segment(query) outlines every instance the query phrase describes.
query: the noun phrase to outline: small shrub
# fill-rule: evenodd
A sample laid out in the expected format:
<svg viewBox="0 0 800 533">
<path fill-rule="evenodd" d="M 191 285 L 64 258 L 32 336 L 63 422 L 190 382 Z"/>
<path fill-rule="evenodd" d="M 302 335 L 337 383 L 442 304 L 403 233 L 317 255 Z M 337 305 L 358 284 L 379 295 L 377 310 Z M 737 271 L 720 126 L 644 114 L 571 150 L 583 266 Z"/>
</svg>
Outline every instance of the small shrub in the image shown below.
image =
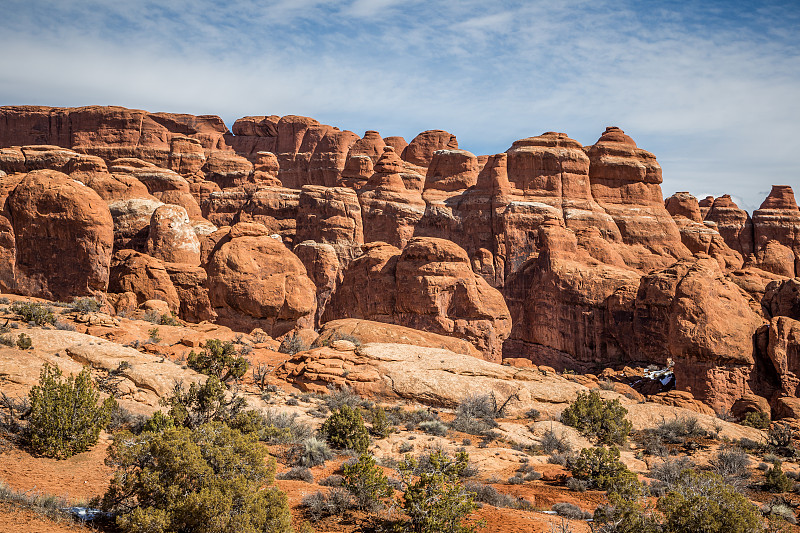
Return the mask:
<svg viewBox="0 0 800 533">
<path fill-rule="evenodd" d="M 32 348 L 32 341 L 31 337 L 21 332 L 16 342 L 17 347 L 22 350 L 27 350 Z"/>
<path fill-rule="evenodd" d="M 592 513 L 585 512 L 575 505 L 567 502 L 555 503 L 551 508 L 554 511 L 560 516 L 570 519 L 579 520 L 586 520 L 592 517 Z"/>
<path fill-rule="evenodd" d="M 199 354 L 192 350 L 189 354 L 187 363 L 190 368 L 207 375 L 214 376 L 225 382 L 240 379 L 246 372 L 250 363 L 238 353 L 233 342 L 223 342 L 218 339 L 207 339 L 204 348 Z"/>
<path fill-rule="evenodd" d="M 302 337 L 298 332 L 294 332 L 290 335 L 285 336 L 280 345 L 278 351 L 289 355 L 293 355 L 300 352 L 308 350 L 309 346 L 305 342 Z"/>
<path fill-rule="evenodd" d="M 625 477 L 635 476 L 623 463 L 619 461 L 620 453 L 617 448 L 594 447 L 582 449 L 579 455 L 568 460 L 568 467 L 574 478 L 587 481 L 591 487 L 601 490 L 608 490 L 613 484 L 622 481 Z"/>
<path fill-rule="evenodd" d="M 17 342 L 18 341 L 11 336 L 12 335 L 1 335 L 0 338 L 0 344 L 10 347 L 12 347 L 16 346 Z"/>
<path fill-rule="evenodd" d="M 786 456 L 794 455 L 793 438 L 794 440 L 794 430 L 788 424 L 782 423 L 776 423 L 771 426 L 768 432 L 767 441 L 769 448 L 776 452 Z"/>
<path fill-rule="evenodd" d="M 157 323 L 161 325 L 174 326 L 178 326 L 181 324 L 172 313 L 163 313 L 159 318 Z"/>
<path fill-rule="evenodd" d="M 319 431 L 326 436 L 328 441 L 333 447 L 341 449 L 352 449 L 359 453 L 365 453 L 369 447 L 370 441 L 369 434 L 365 426 L 359 410 L 353 409 L 347 405 L 343 405 L 333 413 L 324 423 Z"/>
<path fill-rule="evenodd" d="M 142 432 L 144 426 L 148 419 L 147 416 L 135 414 L 117 404 L 112 411 L 106 430 L 111 433 L 124 430 L 130 431 L 131 433 L 138 434 Z"/>
<path fill-rule="evenodd" d="M 97 442 L 100 431 L 108 425 L 113 408 L 116 403 L 113 398 L 106 399 L 101 406 L 97 405 L 99 395 L 91 379 L 89 369 L 85 368 L 77 375 L 63 380 L 61 370 L 57 367 L 45 363 L 41 369 L 39 383 L 29 391 L 29 399 L 31 408 L 28 428 L 28 441 L 32 450 L 36 453 L 50 457 L 65 458 L 87 450 Z"/>
<path fill-rule="evenodd" d="M 268 378 L 272 369 L 268 364 L 260 363 L 252 368 L 252 375 L 254 383 L 262 393 L 275 392 L 274 390 L 271 391 L 267 389 L 270 385 L 268 382 Z"/>
<path fill-rule="evenodd" d="M 328 392 L 324 397 L 325 405 L 332 411 L 336 410 L 346 405 L 354 409 L 367 406 L 371 407 L 371 403 L 366 401 L 356 394 L 348 386 L 344 386 L 339 389 L 329 385 Z"/>
<path fill-rule="evenodd" d="M 399 466 L 402 482 L 405 488 L 402 501 L 402 506 L 407 516 L 407 528 L 415 532 L 465 533 L 475 531 L 475 524 L 464 524 L 465 518 L 476 509 L 475 494 L 467 490 L 460 481 L 463 471 L 468 467 L 469 457 L 465 452 L 459 452 L 454 459 L 442 451 L 435 451 L 428 456 L 429 467 L 417 475 L 418 465 L 414 458 L 407 456 Z"/>
<path fill-rule="evenodd" d="M 292 468 L 286 472 L 276 475 L 276 479 L 287 480 L 294 480 L 303 481 L 307 483 L 313 483 L 314 479 L 311 473 L 308 468 L 296 466 Z"/>
<path fill-rule="evenodd" d="M 758 429 L 769 429 L 771 422 L 769 414 L 759 411 L 752 411 L 747 413 L 741 423 L 741 425 L 749 426 Z"/>
<path fill-rule="evenodd" d="M 797 525 L 797 521 L 794 510 L 790 502 L 781 497 L 778 497 L 763 505 L 761 511 L 766 516 L 772 521 L 779 523 L 774 524 L 776 528 L 767 530 L 771 533 L 785 530 L 780 527 L 780 522 L 787 522 L 793 525 Z"/>
<path fill-rule="evenodd" d="M 76 327 L 71 323 L 62 321 L 58 320 L 60 321 L 56 321 L 55 326 L 56 330 L 69 331 L 76 331 Z"/>
<path fill-rule="evenodd" d="M 561 422 L 577 429 L 584 435 L 596 438 L 600 443 L 613 444 L 620 444 L 624 442 L 631 430 L 632 424 L 625 417 L 627 410 L 620 404 L 618 400 L 606 401 L 601 398 L 598 392 L 593 390 L 588 393 L 578 393 L 577 399 L 561 413 Z"/>
<path fill-rule="evenodd" d="M 751 477 L 748 468 L 750 465 L 750 460 L 746 452 L 739 448 L 729 448 L 719 450 L 715 456 L 709 461 L 713 472 L 720 476 L 724 482 L 738 487 Z"/>
<path fill-rule="evenodd" d="M 211 376 L 203 384 L 191 383 L 188 389 L 184 390 L 182 383 L 176 383 L 170 396 L 161 401 L 162 405 L 169 407 L 168 415 L 172 418 L 177 426 L 184 426 L 188 428 L 195 428 L 203 424 L 213 421 L 223 421 L 233 423 L 237 416 L 245 409 L 245 399 L 235 394 L 230 396 L 226 394 L 226 387 L 217 377 Z M 246 416 L 255 417 L 255 414 Z"/>
<path fill-rule="evenodd" d="M 522 507 L 521 502 L 516 498 L 512 496 L 498 492 L 494 487 L 475 481 L 470 481 L 465 484 L 465 489 L 475 495 L 473 499 L 477 502 L 483 503 L 500 508 L 509 508 L 513 509 Z"/>
<path fill-rule="evenodd" d="M 24 322 L 32 323 L 37 326 L 42 326 L 46 324 L 54 324 L 56 320 L 54 313 L 50 307 L 42 303 L 26 301 L 16 301 L 11 306 L 11 311 L 22 318 Z"/>
<path fill-rule="evenodd" d="M 552 453 L 548 456 L 547 461 L 550 464 L 557 464 L 562 466 L 566 466 L 572 454 L 560 453 Z"/>
<path fill-rule="evenodd" d="M 245 433 L 255 433 L 261 441 L 271 444 L 294 444 L 303 442 L 311 437 L 312 429 L 306 424 L 298 421 L 298 415 L 294 413 L 249 410 L 240 412 L 232 417 L 228 417 L 229 425 Z"/>
<path fill-rule="evenodd" d="M 333 474 L 321 480 L 319 483 L 322 486 L 337 487 L 341 487 L 343 484 L 343 479 L 344 479 L 341 475 Z"/>
<path fill-rule="evenodd" d="M 302 445 L 303 449 L 297 461 L 298 465 L 306 467 L 312 467 L 322 465 L 333 457 L 333 453 L 326 442 L 313 437 L 303 441 Z"/>
<path fill-rule="evenodd" d="M 73 302 L 69 306 L 69 310 L 80 313 L 87 313 L 96 312 L 99 310 L 100 306 L 99 302 L 93 298 L 89 297 L 85 297 L 81 298 L 74 298 Z"/>
<path fill-rule="evenodd" d="M 350 491 L 354 498 L 358 509 L 370 512 L 374 511 L 382 506 L 382 500 L 388 498 L 393 494 L 389 486 L 388 479 L 381 468 L 376 465 L 374 457 L 363 452 L 357 461 L 343 466 L 343 487 Z"/>
<path fill-rule="evenodd" d="M 456 410 L 456 416 L 450 425 L 454 430 L 474 435 L 484 435 L 498 425 L 494 420 L 500 415 L 496 400 L 493 394 L 486 394 L 484 395 L 470 395 L 463 399 L 459 404 Z"/>
<path fill-rule="evenodd" d="M 390 423 L 385 411 L 382 407 L 378 406 L 371 411 L 371 424 L 370 433 L 375 437 L 381 439 L 386 438 L 394 431 L 394 427 Z"/>
<path fill-rule="evenodd" d="M 586 480 L 573 477 L 567 479 L 566 486 L 571 490 L 577 492 L 584 492 L 589 489 L 590 483 Z"/>
<path fill-rule="evenodd" d="M 763 486 L 766 491 L 777 493 L 783 493 L 788 492 L 792 489 L 794 484 L 786 475 L 783 471 L 780 461 L 776 461 L 770 469 L 765 474 L 765 482 Z"/>
<path fill-rule="evenodd" d="M 537 421 L 541 416 L 541 414 L 539 410 L 535 409 L 530 409 L 525 413 L 525 417 L 530 419 L 534 421 Z"/>
<path fill-rule="evenodd" d="M 572 451 L 572 448 L 564 435 L 558 436 L 552 429 L 548 429 L 544 433 L 540 440 L 539 444 L 544 452 L 548 454 L 555 452 L 562 454 L 567 453 Z"/>
<path fill-rule="evenodd" d="M 669 443 L 676 444 L 682 443 L 688 438 L 701 438 L 706 436 L 706 432 L 700 427 L 698 419 L 692 416 L 677 418 L 670 420 L 663 419 L 656 427 L 653 431 L 658 437 Z"/>
<path fill-rule="evenodd" d="M 315 522 L 330 516 L 338 516 L 353 508 L 353 498 L 349 491 L 339 488 L 335 488 L 327 494 L 319 492 L 307 496 L 302 499 L 302 505 L 306 510 L 310 519 Z"/>
<path fill-rule="evenodd" d="M 658 465 L 653 466 L 649 474 L 651 478 L 656 479 L 664 483 L 669 487 L 678 481 L 683 471 L 689 469 L 693 469 L 695 465 L 687 456 L 673 459 L 667 458 Z"/>
<path fill-rule="evenodd" d="M 525 481 L 535 481 L 541 479 L 542 479 L 543 475 L 541 472 L 535 471 L 531 471 L 526 474 L 524 478 Z"/>
<path fill-rule="evenodd" d="M 145 421 L 142 430 L 143 432 L 160 433 L 168 429 L 175 427 L 175 423 L 173 419 L 158 409 L 152 416 Z"/>
<path fill-rule="evenodd" d="M 725 483 L 721 477 L 711 472 L 703 472 L 685 471 L 673 490 L 659 500 L 657 506 L 664 516 L 664 530 L 673 533 L 696 533 L 700 531 L 707 533 L 750 533 L 763 531 L 761 518 L 755 507 L 731 485 Z"/>
<path fill-rule="evenodd" d="M 426 433 L 433 435 L 440 436 L 444 436 L 447 434 L 448 428 L 445 424 L 440 421 L 436 420 L 430 421 L 424 421 L 419 424 L 419 429 Z"/>
<path fill-rule="evenodd" d="M 147 342 L 155 344 L 160 342 L 162 340 L 159 333 L 159 329 L 158 327 L 154 327 L 148 330 L 148 336 Z"/>
</svg>

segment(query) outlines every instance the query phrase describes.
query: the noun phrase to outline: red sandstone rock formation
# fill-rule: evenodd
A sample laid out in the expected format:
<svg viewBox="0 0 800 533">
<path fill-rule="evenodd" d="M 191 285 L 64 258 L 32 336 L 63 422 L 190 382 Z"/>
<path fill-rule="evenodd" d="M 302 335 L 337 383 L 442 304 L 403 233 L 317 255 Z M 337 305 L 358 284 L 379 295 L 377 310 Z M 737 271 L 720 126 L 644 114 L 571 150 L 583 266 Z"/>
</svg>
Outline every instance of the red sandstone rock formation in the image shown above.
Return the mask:
<svg viewBox="0 0 800 533">
<path fill-rule="evenodd" d="M 6 203 L 16 240 L 15 275 L 15 290 L 22 294 L 53 299 L 66 299 L 107 290 L 113 239 L 113 221 L 106 203 L 91 189 L 59 172 L 48 170 L 39 170 L 28 173 L 11 192 Z"/>
<path fill-rule="evenodd" d="M 169 167 L 172 138 L 180 136 L 195 139 L 208 151 L 227 149 L 223 137 L 228 130 L 219 117 L 207 115 L 201 116 L 155 113 L 118 107 L 91 106 L 76 108 L 59 108 L 36 106 L 0 106 L 0 146 L 41 145 L 53 145 L 101 157 L 108 161 L 122 157 L 134 157 L 144 159 L 164 167 Z"/>
<path fill-rule="evenodd" d="M 384 243 L 365 244 L 364 255 L 352 262 L 346 271 L 342 283 L 329 303 L 324 317 L 325 321 L 341 318 L 359 318 L 396 324 L 453 336 L 467 340 L 477 347 L 487 360 L 500 361 L 503 342 L 510 332 L 511 324 L 509 313 L 501 294 L 472 271 L 465 251 L 449 241 L 432 238 L 415 238 L 410 241 L 403 251 Z"/>
<path fill-rule="evenodd" d="M 595 144 L 587 148 L 586 152 L 591 162 L 589 174 L 592 196 L 614 221 L 620 232 L 623 243 L 640 252 L 626 261 L 630 265 L 645 271 L 672 263 L 676 259 L 686 258 L 690 253 L 681 242 L 680 233 L 672 218 L 664 207 L 660 185 L 662 181 L 661 170 L 654 155 L 637 147 L 634 141 L 619 128 L 609 127 Z"/>
<path fill-rule="evenodd" d="M 313 282 L 307 277 L 306 270 L 301 261 L 278 240 L 271 237 L 268 229 L 260 224 L 241 223 L 222 231 L 207 261 L 209 296 L 220 323 L 229 324 L 237 329 L 251 330 L 258 326 L 273 337 L 277 337 L 299 326 L 306 327 L 313 326 L 316 303 L 316 291 Z"/>
<path fill-rule="evenodd" d="M 200 242 L 192 227 L 185 209 L 177 205 L 164 205 L 157 208 L 153 213 L 151 217 L 147 247 L 149 255 L 166 262 L 180 263 L 195 266 L 200 265 Z"/>
<path fill-rule="evenodd" d="M 441 130 L 424 131 L 410 143 L 368 131 L 363 138 L 302 116 L 243 117 L 228 131 L 217 117 L 195 117 L 102 107 L 74 108 L 0 107 L 0 202 L 8 219 L 0 218 L 0 290 L 48 294 L 63 283 L 31 250 L 34 235 L 44 234 L 49 252 L 76 254 L 93 230 L 101 243 L 72 263 L 66 297 L 103 289 L 102 250 L 108 255 L 108 218 L 94 229 L 73 210 L 79 221 L 56 225 L 57 215 L 18 205 L 17 191 L 33 171 L 57 171 L 71 202 L 83 194 L 100 213 L 107 204 L 113 223 L 114 257 L 109 300 L 123 306 L 161 306 L 190 321 L 218 319 L 239 329 L 265 328 L 274 335 L 333 316 L 355 316 L 421 328 L 469 340 L 489 358 L 498 359 L 503 342 L 506 354 L 567 368 L 593 369 L 626 361 L 648 363 L 674 358 L 680 391 L 661 400 L 695 405 L 698 398 L 716 407 L 745 409 L 769 398 L 777 416 L 800 416 L 797 386 L 796 279 L 800 265 L 800 213 L 789 186 L 776 186 L 752 219 L 725 195 L 698 201 L 684 192 L 662 201 L 659 163 L 617 128 L 609 128 L 594 146 L 584 148 L 564 134 L 550 133 L 516 141 L 506 154 L 478 157 L 459 149 L 454 136 Z M 490 286 L 504 288 L 505 302 Z"/>
<path fill-rule="evenodd" d="M 767 253 L 768 257 L 763 260 L 757 258 L 757 264 L 764 264 L 764 260 L 769 261 L 770 268 L 765 268 L 775 273 L 792 277 L 800 272 L 800 210 L 795 200 L 792 188 L 786 185 L 773 185 L 771 192 L 759 208 L 753 214 L 754 247 L 757 254 L 772 241 L 792 251 L 794 258 L 794 262 L 788 261 L 788 255 L 783 252 Z"/>
<path fill-rule="evenodd" d="M 621 313 L 612 304 L 623 293 L 628 295 L 623 300 L 627 304 L 638 286 L 640 274 L 624 265 L 617 267 L 600 263 L 579 247 L 575 235 L 562 227 L 553 225 L 539 227 L 537 240 L 542 251 L 506 280 L 505 295 L 512 313 L 513 332 L 504 347 L 505 356 L 526 356 L 536 364 L 544 364 L 562 368 L 581 368 L 585 370 L 595 366 L 630 361 L 637 361 L 639 354 L 620 341 L 625 338 L 624 327 L 630 334 L 631 305 L 620 305 Z M 621 322 L 617 328 L 613 321 Z"/>
<path fill-rule="evenodd" d="M 696 198 L 687 192 L 679 192 L 667 199 L 665 203 L 667 209 L 672 216 L 680 232 L 682 242 L 690 252 L 696 255 L 709 255 L 718 261 L 723 269 L 737 269 L 742 267 L 743 259 L 740 253 L 730 249 L 717 230 L 716 223 L 709 221 L 702 222 L 700 209 Z"/>
<path fill-rule="evenodd" d="M 140 305 L 149 300 L 160 300 L 166 302 L 171 311 L 177 313 L 180 308 L 180 298 L 177 291 L 163 262 L 151 256 L 131 250 L 122 250 L 115 253 L 112 259 L 109 284 L 108 289 L 110 293 L 133 293 L 136 298 L 136 304 Z"/>
<path fill-rule="evenodd" d="M 729 247 L 738 252 L 746 259 L 754 252 L 754 241 L 752 220 L 747 212 L 738 208 L 729 195 L 725 194 L 713 200 L 703 219 L 716 223 L 718 231 Z"/>
<path fill-rule="evenodd" d="M 769 317 L 784 316 L 791 318 L 795 320 L 800 320 L 800 278 L 779 281 L 773 281 L 766 286 L 764 297 L 760 302 Z"/>
<path fill-rule="evenodd" d="M 425 204 L 419 192 L 407 189 L 400 172 L 404 170 L 403 162 L 394 152 L 392 148 L 387 146 L 375 167 L 375 172 L 358 193 L 361 205 L 365 242 L 382 241 L 402 248 L 414 234 L 415 228 L 425 211 Z"/>
</svg>

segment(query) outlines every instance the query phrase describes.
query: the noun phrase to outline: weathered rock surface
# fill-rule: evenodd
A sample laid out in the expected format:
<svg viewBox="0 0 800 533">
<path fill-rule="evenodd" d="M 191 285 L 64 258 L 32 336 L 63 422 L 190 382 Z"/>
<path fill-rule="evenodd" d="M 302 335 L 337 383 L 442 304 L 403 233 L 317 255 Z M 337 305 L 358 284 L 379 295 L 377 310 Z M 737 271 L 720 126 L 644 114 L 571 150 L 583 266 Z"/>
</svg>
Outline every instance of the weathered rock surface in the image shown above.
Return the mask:
<svg viewBox="0 0 800 533">
<path fill-rule="evenodd" d="M 382 241 L 402 248 L 413 237 L 417 223 L 421 220 L 425 212 L 425 204 L 419 191 L 407 189 L 401 174 L 404 168 L 403 163 L 391 147 L 385 147 L 384 152 L 375 167 L 375 172 L 368 181 L 358 192 L 359 200 L 361 204 L 365 243 Z"/>
<path fill-rule="evenodd" d="M 189 265 L 196 266 L 200 264 L 200 242 L 191 224 L 185 208 L 175 205 L 163 205 L 154 210 L 151 218 L 147 246 L 148 254 L 165 262 L 183 263 Z"/>
<path fill-rule="evenodd" d="M 320 330 L 319 336 L 315 342 L 316 345 L 323 345 L 337 338 L 354 338 L 362 344 L 376 343 L 405 344 L 433 348 L 440 348 L 459 354 L 480 357 L 478 350 L 471 344 L 464 340 L 396 325 L 359 319 L 342 319 L 326 322 Z"/>
<path fill-rule="evenodd" d="M 455 136 L 443 130 L 428 130 L 417 135 L 404 149 L 401 156 L 403 160 L 420 167 L 428 167 L 433 157 L 433 153 L 438 150 L 449 149 L 458 149 L 458 143 Z"/>
<path fill-rule="evenodd" d="M 489 360 L 499 361 L 502 353 L 502 343 L 511 331 L 511 321 L 508 309 L 500 293 L 471 270 L 469 259 L 465 251 L 450 241 L 433 238 L 413 238 L 402 252 L 388 244 L 376 243 L 366 246 L 364 255 L 352 262 L 345 272 L 342 284 L 331 300 L 324 318 L 328 320 L 339 318 L 357 318 L 397 324 L 442 334 L 452 335 L 469 341 Z"/>
<path fill-rule="evenodd" d="M 639 252 L 629 264 L 644 271 L 661 266 L 666 266 L 675 260 L 688 257 L 689 252 L 681 242 L 680 233 L 663 204 L 661 188 L 662 179 L 661 168 L 653 154 L 637 147 L 634 141 L 619 128 L 609 127 L 596 143 L 586 149 L 590 162 L 589 178 L 592 196 L 612 219 L 618 228 L 623 242 Z"/>
<path fill-rule="evenodd" d="M 303 263 L 278 240 L 271 237 L 266 227 L 251 223 L 239 223 L 223 232 L 208 259 L 207 265 L 209 297 L 220 322 L 236 329 L 250 330 L 259 327 L 273 337 L 277 337 L 298 326 L 313 326 L 316 303 L 316 288 L 308 277 Z"/>
<path fill-rule="evenodd" d="M 180 298 L 162 261 L 148 255 L 131 250 L 120 250 L 114 254 L 111 264 L 111 270 L 108 291 L 114 293 L 133 293 L 136 297 L 137 305 L 150 300 L 161 300 L 167 303 L 170 310 L 177 313 L 180 307 Z"/>
<path fill-rule="evenodd" d="M 775 242 L 792 251 L 794 258 L 794 265 L 786 259 L 781 258 L 780 265 L 769 271 L 792 277 L 800 273 L 800 229 L 800 209 L 797 204 L 791 187 L 787 185 L 773 185 L 770 193 L 758 210 L 753 212 L 754 247 L 757 252 L 769 246 L 770 242 Z M 766 260 L 757 260 L 759 264 L 764 264 Z"/>
<path fill-rule="evenodd" d="M 624 265 L 614 266 L 598 262 L 578 247 L 577 239 L 572 232 L 558 226 L 544 226 L 539 229 L 538 242 L 542 248 L 538 256 L 527 263 L 509 278 L 505 290 L 506 297 L 512 311 L 513 332 L 504 347 L 504 357 L 528 357 L 536 364 L 544 364 L 562 368 L 580 368 L 587 370 L 591 367 L 636 360 L 638 354 L 620 342 L 629 331 L 616 331 L 629 325 L 630 317 L 626 316 L 616 328 L 612 319 L 621 317 L 615 306 L 626 308 L 639 283 L 640 274 Z"/>
<path fill-rule="evenodd" d="M 95 191 L 57 171 L 40 170 L 28 173 L 9 195 L 6 205 L 16 240 L 15 275 L 15 290 L 22 294 L 58 299 L 67 299 L 106 290 L 109 278 L 109 270 L 113 241 L 113 220 L 106 204 Z"/>
</svg>

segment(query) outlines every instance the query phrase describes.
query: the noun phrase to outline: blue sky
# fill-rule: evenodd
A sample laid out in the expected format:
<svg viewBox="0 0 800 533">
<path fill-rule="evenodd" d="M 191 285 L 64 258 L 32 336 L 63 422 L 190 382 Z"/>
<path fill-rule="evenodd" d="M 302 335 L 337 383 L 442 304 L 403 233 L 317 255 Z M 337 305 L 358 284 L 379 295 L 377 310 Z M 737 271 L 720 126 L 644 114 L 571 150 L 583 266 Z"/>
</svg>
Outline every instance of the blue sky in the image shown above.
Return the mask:
<svg viewBox="0 0 800 533">
<path fill-rule="evenodd" d="M 772 184 L 792 184 L 800 197 L 800 3 L 794 2 L 675 1 L 643 2 L 596 0 L 517 1 L 317 0 L 208 0 L 150 1 L 0 0 L 0 104 L 81 105 L 119 105 L 150 110 L 220 115 L 229 124 L 244 115 L 301 114 L 363 135 L 366 128 L 410 139 L 423 129 L 445 129 L 457 135 L 461 147 L 480 155 L 505 151 L 515 139 L 559 130 L 585 144 L 594 143 L 607 125 L 623 127 L 642 147 L 655 153 L 664 170 L 664 193 L 687 189 L 697 195 L 730 193 L 747 209 L 757 208 Z"/>
</svg>

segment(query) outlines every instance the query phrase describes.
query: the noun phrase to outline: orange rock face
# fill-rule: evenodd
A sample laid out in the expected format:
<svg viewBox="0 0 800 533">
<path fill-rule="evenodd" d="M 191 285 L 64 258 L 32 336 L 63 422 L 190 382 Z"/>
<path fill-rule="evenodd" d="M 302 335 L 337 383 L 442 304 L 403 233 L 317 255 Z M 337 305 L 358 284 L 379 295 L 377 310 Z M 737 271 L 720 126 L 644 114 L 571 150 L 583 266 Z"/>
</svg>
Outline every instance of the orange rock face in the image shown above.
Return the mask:
<svg viewBox="0 0 800 533">
<path fill-rule="evenodd" d="M 470 341 L 489 360 L 500 361 L 503 342 L 510 332 L 511 326 L 510 314 L 501 294 L 471 270 L 469 259 L 465 251 L 450 241 L 433 238 L 416 238 L 411 240 L 403 251 L 384 243 L 366 244 L 364 255 L 352 262 L 346 271 L 341 285 L 330 301 L 324 317 L 325 321 L 341 318 L 358 318 L 391 323 L 458 337 Z"/>
<path fill-rule="evenodd" d="M 95 191 L 57 171 L 39 170 L 28 173 L 10 193 L 6 205 L 16 239 L 15 276 L 15 290 L 22 294 L 57 299 L 65 299 L 107 290 L 113 241 L 113 222 L 108 207 Z"/>
<path fill-rule="evenodd" d="M 753 218 L 754 247 L 757 253 L 772 241 L 791 251 L 794 257 L 794 261 L 790 261 L 787 253 L 780 251 L 770 254 L 770 263 L 775 266 L 769 271 L 779 274 L 794 277 L 800 270 L 800 209 L 797 204 L 791 187 L 786 185 L 773 185 L 770 193 L 758 210 L 754 211 Z"/>
<path fill-rule="evenodd" d="M 207 263 L 209 298 L 221 324 L 229 323 L 241 329 L 253 329 L 258 326 L 273 337 L 277 337 L 298 326 L 313 326 L 316 298 L 315 286 L 309 278 L 301 261 L 278 240 L 271 237 L 266 227 L 251 223 L 240 223 L 227 230 L 216 243 Z"/>
<path fill-rule="evenodd" d="M 362 137 L 304 116 L 251 115 L 237 120 L 229 131 L 218 117 L 165 114 L 113 107 L 58 108 L 21 106 L 0 108 L 0 291 L 62 298 L 108 291 L 108 301 L 122 309 L 168 310 L 189 321 L 216 321 L 246 332 L 258 327 L 275 337 L 297 328 L 322 327 L 333 318 L 349 318 L 384 323 L 382 334 L 395 338 L 401 326 L 450 337 L 488 360 L 590 371 L 673 361 L 678 390 L 658 395 L 660 402 L 702 409 L 771 409 L 779 417 L 799 414 L 797 365 L 797 277 L 800 272 L 800 212 L 790 186 L 776 186 L 752 218 L 726 195 L 699 200 L 684 192 L 663 200 L 661 169 L 654 155 L 644 150 L 619 128 L 609 126 L 594 145 L 585 147 L 563 133 L 549 132 L 515 141 L 505 153 L 481 157 L 459 148 L 455 136 L 443 130 L 424 131 L 410 142 L 369 130 Z"/>
</svg>

